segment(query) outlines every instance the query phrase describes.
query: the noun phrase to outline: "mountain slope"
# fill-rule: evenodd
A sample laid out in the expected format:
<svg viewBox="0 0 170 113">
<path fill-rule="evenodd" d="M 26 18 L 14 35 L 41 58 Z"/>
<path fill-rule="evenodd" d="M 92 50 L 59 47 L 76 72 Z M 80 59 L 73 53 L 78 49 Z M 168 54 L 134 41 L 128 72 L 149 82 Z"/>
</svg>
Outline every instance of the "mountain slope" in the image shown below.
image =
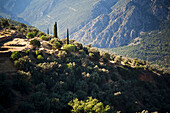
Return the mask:
<svg viewBox="0 0 170 113">
<path fill-rule="evenodd" d="M 154 63 L 154 64 L 158 64 L 162 66 L 162 67 L 166 67 L 169 68 L 170 66 L 170 48 L 169 50 L 170 44 L 170 29 L 163 29 L 165 30 L 157 31 L 151 31 L 153 32 L 143 34 L 140 38 L 141 38 L 141 41 L 139 41 L 133 42 L 137 44 L 138 45 L 122 46 L 124 47 L 115 48 L 111 49 L 111 51 L 117 54 L 118 54 L 129 57 L 134 58 L 138 58 L 143 60 L 147 60 Z"/>
<path fill-rule="evenodd" d="M 83 1 L 77 0 L 57 0 L 59 1 L 51 0 L 44 0 L 40 2 L 38 1 L 40 0 L 33 0 L 30 5 L 28 5 L 24 12 L 20 14 L 20 17 L 25 17 L 25 20 L 29 21 L 34 25 L 43 30 L 46 30 L 48 25 L 49 27 L 50 25 L 50 29 L 53 30 L 53 25 L 55 21 L 58 21 L 58 25 L 60 33 L 60 36 L 64 34 L 67 27 L 68 27 L 71 29 L 71 33 L 72 32 L 82 26 L 81 25 L 81 24 L 86 23 L 91 16 L 91 10 L 94 3 L 98 1 L 99 0 L 87 0 Z"/>
<path fill-rule="evenodd" d="M 24 11 L 28 4 L 30 4 L 31 0 L 1 0 L 1 2 L 0 6 L 5 8 L 7 10 L 16 15 L 17 15 Z"/>
<path fill-rule="evenodd" d="M 108 14 L 103 14 L 98 16 L 98 17 L 91 21 L 81 29 L 73 34 L 72 37 L 77 40 L 81 42 L 85 42 L 86 44 L 90 42 L 93 46 L 100 47 L 111 47 L 109 48 L 116 47 L 126 45 L 133 39 L 139 36 L 141 31 L 142 32 L 143 32 L 155 30 L 159 28 L 160 23 L 164 20 L 169 20 L 169 11 L 168 7 L 167 2 L 166 0 L 162 1 L 154 0 L 156 1 L 138 0 L 126 0 L 125 2 L 121 0 L 119 0 L 112 8 L 112 12 Z M 86 40 L 88 40 L 91 39 L 89 42 Z"/>
<path fill-rule="evenodd" d="M 169 21 L 170 17 L 170 12 L 169 10 L 170 4 L 169 0 L 80 0 L 40 0 L 42 1 L 36 0 L 27 0 L 23 2 L 22 0 L 14 0 L 16 1 L 10 0 L 2 0 L 2 4 L 7 11 L 13 11 L 13 13 L 27 21 L 31 24 L 46 32 L 46 28 L 50 28 L 51 35 L 53 31 L 53 26 L 55 21 L 58 21 L 59 35 L 61 38 L 65 37 L 67 26 L 71 32 L 71 38 L 75 39 L 85 44 L 91 43 L 94 47 L 107 48 L 118 47 L 126 45 L 132 40 L 140 35 L 141 32 L 146 32 L 158 29 L 161 22 L 165 20 Z"/>
<path fill-rule="evenodd" d="M 30 23 L 26 21 L 22 18 L 17 16 L 17 11 L 20 11 L 17 9 L 21 7 L 19 4 L 16 8 L 14 3 L 13 5 L 12 2 L 15 3 L 16 1 L 15 2 L 11 0 L 1 0 L 0 9 L 0 17 L 6 18 L 18 21 L 19 22 L 24 23 L 30 25 Z"/>
</svg>

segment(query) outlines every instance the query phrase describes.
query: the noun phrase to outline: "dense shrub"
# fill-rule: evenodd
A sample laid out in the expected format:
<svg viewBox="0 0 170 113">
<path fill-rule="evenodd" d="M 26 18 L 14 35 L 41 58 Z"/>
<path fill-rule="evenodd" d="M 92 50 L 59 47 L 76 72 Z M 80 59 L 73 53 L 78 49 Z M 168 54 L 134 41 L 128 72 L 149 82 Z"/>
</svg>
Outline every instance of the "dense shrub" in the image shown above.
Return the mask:
<svg viewBox="0 0 170 113">
<path fill-rule="evenodd" d="M 59 51 L 58 56 L 60 58 L 65 58 L 66 57 L 68 53 L 65 51 Z"/>
<path fill-rule="evenodd" d="M 43 60 L 45 58 L 41 55 L 38 55 L 37 58 L 39 60 Z"/>
<path fill-rule="evenodd" d="M 52 43 L 52 48 L 55 49 L 60 49 L 62 46 L 62 40 L 61 42 L 58 38 L 54 38 L 50 40 L 51 45 Z"/>
<path fill-rule="evenodd" d="M 39 31 L 35 34 L 38 34 L 35 36 L 39 37 L 43 36 L 44 34 L 44 36 L 47 35 L 43 32 Z"/>
<path fill-rule="evenodd" d="M 86 57 L 86 54 L 84 50 L 82 48 L 81 50 L 80 48 L 79 53 L 82 57 Z"/>
<path fill-rule="evenodd" d="M 15 76 L 14 75 L 13 84 L 14 89 L 19 91 L 23 94 L 27 94 L 31 91 L 32 87 L 31 89 L 31 83 L 29 81 L 31 77 L 31 74 L 29 72 L 27 73 L 23 71 L 23 72 L 16 73 L 18 74 Z"/>
<path fill-rule="evenodd" d="M 27 32 L 27 38 L 34 38 L 34 36 L 35 36 L 33 32 L 29 32 L 28 34 Z"/>
<path fill-rule="evenodd" d="M 47 37 L 43 35 L 40 37 L 42 40 L 47 40 Z"/>
<path fill-rule="evenodd" d="M 78 50 L 83 49 L 83 45 L 82 44 L 78 42 L 74 42 L 74 44 Z"/>
<path fill-rule="evenodd" d="M 0 18 L 0 24 L 3 28 L 7 28 L 9 26 L 9 22 L 8 19 Z"/>
<path fill-rule="evenodd" d="M 39 43 L 41 42 L 35 39 L 34 39 L 30 41 L 30 45 L 33 45 L 34 48 L 39 47 L 40 47 L 41 44 Z"/>
<path fill-rule="evenodd" d="M 115 63 L 120 64 L 122 60 L 122 56 L 116 56 L 114 60 Z"/>
<path fill-rule="evenodd" d="M 30 68 L 31 64 L 31 59 L 27 56 L 23 56 L 25 57 L 20 58 L 14 62 L 14 65 L 19 69 L 26 70 L 27 72 Z"/>
<path fill-rule="evenodd" d="M 43 53 L 39 50 L 37 50 L 35 51 L 36 55 L 41 55 Z"/>
<path fill-rule="evenodd" d="M 89 52 L 89 57 L 90 59 L 98 61 L 100 59 L 100 55 L 99 51 L 93 48 L 90 48 L 88 52 Z"/>
<path fill-rule="evenodd" d="M 67 51 L 68 52 L 75 52 L 75 46 L 71 44 L 66 45 L 68 44 L 64 45 L 63 49 Z"/>
<path fill-rule="evenodd" d="M 113 54 L 111 54 L 110 57 L 111 60 L 114 60 L 116 56 Z"/>
<path fill-rule="evenodd" d="M 10 25 L 10 29 L 15 30 L 16 30 L 16 27 L 14 25 Z"/>
<path fill-rule="evenodd" d="M 58 42 L 60 40 L 57 38 L 53 38 L 49 41 L 52 45 L 54 42 Z"/>
<path fill-rule="evenodd" d="M 53 42 L 52 47 L 54 49 L 60 49 L 62 46 L 60 42 Z"/>
<path fill-rule="evenodd" d="M 101 58 L 104 62 L 108 62 L 110 59 L 110 54 L 105 52 L 100 52 L 100 56 Z"/>
<path fill-rule="evenodd" d="M 88 113 L 86 112 L 91 113 L 105 113 L 111 108 L 109 107 L 111 106 L 107 105 L 104 107 L 103 103 L 98 101 L 97 99 L 93 99 L 92 97 L 88 97 L 88 99 L 84 101 L 79 101 L 77 98 L 72 101 L 71 101 L 67 104 L 71 106 L 74 108 L 70 111 L 73 113 L 84 113 L 82 112 L 86 113 L 84 112 Z"/>
<path fill-rule="evenodd" d="M 15 60 L 19 59 L 21 56 L 21 55 L 18 51 L 14 51 L 11 56 L 12 59 Z"/>
<path fill-rule="evenodd" d="M 26 50 L 26 54 L 29 55 L 30 54 L 30 50 Z"/>
</svg>

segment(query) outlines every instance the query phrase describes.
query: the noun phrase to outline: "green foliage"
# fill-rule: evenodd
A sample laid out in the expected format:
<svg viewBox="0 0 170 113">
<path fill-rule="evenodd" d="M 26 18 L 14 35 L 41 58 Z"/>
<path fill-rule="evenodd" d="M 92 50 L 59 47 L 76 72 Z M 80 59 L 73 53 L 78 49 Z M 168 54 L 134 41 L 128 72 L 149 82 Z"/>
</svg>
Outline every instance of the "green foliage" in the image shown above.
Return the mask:
<svg viewBox="0 0 170 113">
<path fill-rule="evenodd" d="M 22 28 L 27 28 L 27 25 L 22 23 L 21 23 L 18 25 Z"/>
<path fill-rule="evenodd" d="M 17 68 L 25 71 L 25 70 L 28 71 L 31 67 L 31 59 L 27 56 L 25 56 L 18 59 L 19 60 L 14 61 L 14 64 Z"/>
<path fill-rule="evenodd" d="M 51 45 L 52 43 L 52 48 L 55 49 L 60 49 L 62 46 L 62 40 L 61 42 L 58 38 L 54 38 L 50 40 Z"/>
<path fill-rule="evenodd" d="M 98 61 L 100 59 L 100 55 L 99 51 L 94 48 L 90 48 L 89 51 L 89 57 L 90 59 Z"/>
<path fill-rule="evenodd" d="M 0 18 L 0 26 L 2 26 L 2 28 L 7 28 L 9 26 L 9 22 L 8 19 Z"/>
<path fill-rule="evenodd" d="M 110 59 L 110 54 L 105 52 L 100 52 L 100 56 L 101 58 L 104 62 L 108 62 Z"/>
<path fill-rule="evenodd" d="M 34 36 L 35 36 L 33 32 L 29 32 L 28 34 L 27 32 L 27 38 L 34 38 Z"/>
<path fill-rule="evenodd" d="M 120 64 L 122 60 L 122 56 L 116 56 L 114 60 L 115 63 Z"/>
<path fill-rule="evenodd" d="M 66 45 L 68 44 L 64 45 L 63 49 L 67 51 L 68 52 L 75 52 L 75 45 L 70 44 Z"/>
<path fill-rule="evenodd" d="M 77 51 L 75 52 L 69 52 L 62 50 L 56 51 L 52 54 L 48 54 L 44 51 L 40 52 L 41 51 L 35 51 L 37 59 L 40 54 L 40 59 L 44 56 L 44 58 L 48 57 L 48 60 L 39 60 L 38 61 L 32 56 L 32 52 L 29 56 L 25 56 L 19 59 L 14 61 L 14 66 L 18 69 L 16 73 L 9 73 L 5 76 L 0 74 L 0 112 L 11 112 L 11 108 L 16 107 L 14 112 L 51 112 L 55 113 L 57 112 L 61 113 L 74 112 L 114 112 L 118 111 L 131 113 L 141 111 L 146 108 L 149 111 L 169 111 L 169 95 L 168 95 L 170 79 L 168 74 L 163 72 L 163 70 L 158 70 L 159 67 L 157 65 L 147 66 L 145 61 L 143 61 L 136 59 L 133 60 L 124 58 L 114 55 L 110 55 L 106 53 L 100 53 L 98 50 L 91 47 L 82 47 L 82 43 L 78 43 L 73 40 L 70 40 L 70 44 L 74 45 L 75 50 L 71 49 L 71 51 Z M 124 63 L 126 65 L 115 65 L 110 63 L 106 63 L 109 59 Z M 60 40 L 56 38 L 50 40 L 51 45 L 56 42 L 58 42 L 62 45 Z M 29 28 L 30 32 L 35 32 L 36 36 L 37 30 L 35 29 L 30 29 Z M 66 39 L 62 40 L 65 45 Z M 21 53 L 22 57 L 26 53 Z M 26 31 L 23 28 L 23 32 L 28 32 Z M 133 68 L 130 66 L 134 63 Z M 104 61 L 105 58 L 105 62 L 101 62 L 101 60 Z M 142 66 L 146 67 L 138 68 Z M 17 104 L 18 107 L 14 106 Z"/>
<path fill-rule="evenodd" d="M 31 95 L 29 99 L 24 97 L 25 102 L 23 106 L 19 105 L 18 111 L 23 110 L 24 105 L 29 112 L 37 111 L 38 112 L 68 112 L 72 109 L 68 107 L 68 102 L 73 107 L 72 112 L 78 111 L 83 112 L 103 112 L 103 110 L 107 111 L 105 105 L 111 106 L 109 112 L 121 111 L 124 112 L 131 112 L 142 111 L 144 107 L 151 111 L 162 110 L 166 111 L 170 108 L 167 104 L 169 101 L 162 98 L 169 98 L 168 91 L 169 75 L 161 74 L 163 76 L 155 76 L 155 73 L 150 72 L 146 69 L 140 68 L 131 68 L 130 66 L 116 65 L 116 69 L 106 63 L 102 63 L 94 62 L 85 57 L 84 59 L 81 54 L 69 53 L 65 51 L 60 50 L 57 54 L 58 58 L 53 55 L 49 55 L 50 59 L 55 59 L 43 62 L 44 60 L 40 63 L 36 62 L 32 62 L 28 56 L 19 59 L 14 62 L 15 66 L 20 70 L 19 74 L 23 76 L 16 76 L 14 88 L 13 90 L 17 90 L 22 94 L 24 93 L 26 96 Z M 136 59 L 136 64 L 143 65 L 143 61 Z M 77 98 L 85 101 L 81 101 L 77 100 L 74 104 L 73 98 Z M 91 96 L 95 98 L 90 101 L 86 96 Z M 126 60 L 130 64 L 133 62 L 130 58 Z M 89 50 L 90 53 L 98 51 L 93 49 L 94 50 Z M 126 59 L 122 58 L 121 61 L 125 62 Z M 17 98 L 21 98 L 18 95 Z M 162 102 L 161 106 L 159 103 Z M 95 100 L 100 100 L 100 102 Z M 30 94 L 27 93 L 30 92 Z M 89 100 L 89 102 L 86 101 Z"/>
<path fill-rule="evenodd" d="M 43 60 L 45 58 L 41 55 L 38 55 L 37 58 L 39 60 Z"/>
<path fill-rule="evenodd" d="M 23 94 L 27 94 L 31 91 L 32 87 L 31 89 L 31 83 L 29 81 L 31 77 L 31 76 L 30 72 L 27 72 L 27 73 L 23 71 L 19 71 L 16 77 L 15 75 L 13 78 L 13 86 L 15 90 L 19 91 Z"/>
<path fill-rule="evenodd" d="M 52 44 L 52 48 L 55 49 L 60 49 L 62 46 L 60 42 L 55 42 Z"/>
<path fill-rule="evenodd" d="M 57 38 L 52 38 L 50 41 L 51 44 L 55 43 L 53 42 L 58 42 L 60 40 Z"/>
<path fill-rule="evenodd" d="M 78 50 L 83 49 L 83 45 L 82 44 L 78 42 L 74 42 L 74 44 Z"/>
<path fill-rule="evenodd" d="M 65 58 L 67 56 L 67 52 L 65 51 L 59 51 L 58 56 L 60 58 Z"/>
<path fill-rule="evenodd" d="M 30 45 L 33 45 L 33 47 L 40 47 L 41 44 L 39 43 L 41 42 L 35 39 L 34 39 L 30 41 Z"/>
<path fill-rule="evenodd" d="M 42 40 L 47 40 L 47 37 L 43 35 L 40 37 Z"/>
<path fill-rule="evenodd" d="M 34 112 L 35 107 L 34 106 L 34 105 L 28 102 L 22 101 L 19 103 L 19 107 L 18 107 L 20 112 L 24 113 L 29 112 Z"/>
<path fill-rule="evenodd" d="M 104 107 L 103 103 L 98 101 L 97 99 L 93 99 L 92 97 L 88 97 L 88 99 L 84 101 L 79 101 L 77 98 L 72 101 L 71 101 L 67 104 L 71 106 L 74 108 L 70 111 L 73 113 L 83 113 L 81 112 L 90 113 L 105 113 L 111 108 L 109 107 L 111 106 L 107 105 Z"/>
<path fill-rule="evenodd" d="M 30 54 L 30 50 L 26 50 L 26 54 L 29 55 Z"/>
<path fill-rule="evenodd" d="M 42 54 L 42 52 L 38 50 L 37 49 L 35 53 L 37 54 L 35 55 L 38 55 Z"/>
<path fill-rule="evenodd" d="M 113 54 L 111 54 L 110 57 L 111 60 L 114 60 L 116 56 Z"/>
<path fill-rule="evenodd" d="M 71 63 L 71 62 L 67 64 L 66 63 L 66 68 L 73 69 L 74 66 L 75 68 L 75 62 Z"/>
<path fill-rule="evenodd" d="M 40 37 L 44 35 L 45 37 L 46 34 L 44 32 L 38 31 L 33 32 L 35 33 L 37 37 Z"/>
<path fill-rule="evenodd" d="M 12 59 L 15 60 L 19 59 L 21 57 L 21 53 L 20 55 L 19 51 L 14 51 L 11 56 Z"/>
</svg>

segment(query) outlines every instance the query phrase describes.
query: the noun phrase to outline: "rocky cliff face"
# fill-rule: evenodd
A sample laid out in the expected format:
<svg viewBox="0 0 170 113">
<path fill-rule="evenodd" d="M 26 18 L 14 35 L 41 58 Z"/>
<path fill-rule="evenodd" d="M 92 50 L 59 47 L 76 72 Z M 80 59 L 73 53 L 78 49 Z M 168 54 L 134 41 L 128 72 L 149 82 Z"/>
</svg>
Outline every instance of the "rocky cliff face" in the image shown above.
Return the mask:
<svg viewBox="0 0 170 113">
<path fill-rule="evenodd" d="M 123 2 L 121 0 L 114 4 L 108 8 L 109 7 L 102 6 L 105 8 L 102 8 L 105 14 L 101 14 L 95 18 L 83 27 L 78 31 L 73 34 L 72 37 L 73 38 L 77 40 L 86 44 L 90 42 L 93 46 L 100 47 L 108 48 L 123 46 L 123 45 L 127 45 L 131 40 L 139 36 L 141 32 L 151 31 L 159 28 L 160 24 L 163 20 L 168 20 L 169 22 L 169 14 L 170 12 L 168 8 L 168 0 L 128 0 Z M 96 5 L 100 5 L 102 4 L 98 4 Z"/>
</svg>

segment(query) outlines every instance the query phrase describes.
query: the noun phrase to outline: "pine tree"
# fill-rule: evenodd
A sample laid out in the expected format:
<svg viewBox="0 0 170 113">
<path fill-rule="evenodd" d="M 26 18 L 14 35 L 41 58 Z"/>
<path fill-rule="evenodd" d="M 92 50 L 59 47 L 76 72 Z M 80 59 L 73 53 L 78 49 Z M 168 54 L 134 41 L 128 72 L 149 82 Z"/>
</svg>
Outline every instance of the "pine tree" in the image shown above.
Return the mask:
<svg viewBox="0 0 170 113">
<path fill-rule="evenodd" d="M 47 34 L 49 34 L 49 28 L 47 28 Z"/>
<path fill-rule="evenodd" d="M 57 22 L 55 22 L 54 27 L 54 37 L 58 38 L 57 31 Z"/>
<path fill-rule="evenodd" d="M 67 44 L 69 44 L 69 29 L 67 27 Z"/>
</svg>

